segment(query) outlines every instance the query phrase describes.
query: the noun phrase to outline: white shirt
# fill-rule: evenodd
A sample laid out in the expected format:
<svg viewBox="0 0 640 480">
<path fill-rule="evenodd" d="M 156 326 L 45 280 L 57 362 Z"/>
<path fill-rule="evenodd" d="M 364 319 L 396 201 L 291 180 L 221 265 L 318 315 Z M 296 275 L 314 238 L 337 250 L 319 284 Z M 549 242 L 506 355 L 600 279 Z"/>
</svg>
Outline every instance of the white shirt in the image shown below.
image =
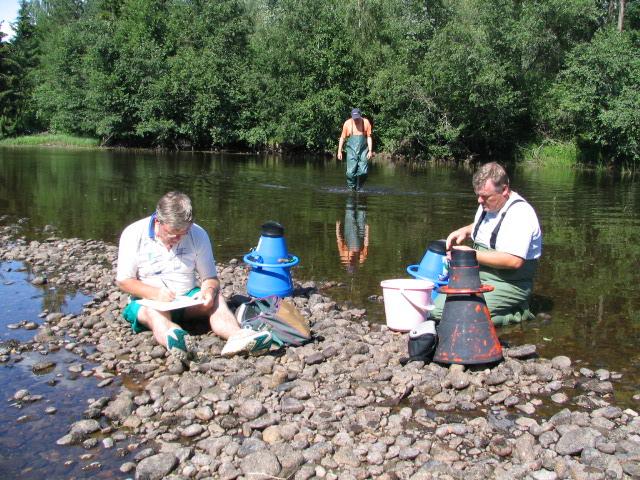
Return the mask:
<svg viewBox="0 0 640 480">
<path fill-rule="evenodd" d="M 128 279 L 137 279 L 148 285 L 160 288 L 165 284 L 177 294 L 185 294 L 197 285 L 196 272 L 202 280 L 217 277 L 216 267 L 210 240 L 205 230 L 196 224 L 192 224 L 186 236 L 182 237 L 179 243 L 168 250 L 155 235 L 153 216 L 137 221 L 125 228 L 120 237 L 116 279 L 120 281 Z"/>
<path fill-rule="evenodd" d="M 490 248 L 491 235 L 499 222 L 503 212 L 509 209 L 501 225 L 496 239 L 495 250 L 511 254 L 527 260 L 536 259 L 541 256 L 542 248 L 542 234 L 537 216 L 532 206 L 525 201 L 516 203 L 512 208 L 508 207 L 516 200 L 524 200 L 517 192 L 511 191 L 508 200 L 499 212 L 487 212 L 478 230 L 473 242 Z M 479 206 L 475 216 L 472 232 L 474 231 L 483 211 L 482 206 Z"/>
</svg>

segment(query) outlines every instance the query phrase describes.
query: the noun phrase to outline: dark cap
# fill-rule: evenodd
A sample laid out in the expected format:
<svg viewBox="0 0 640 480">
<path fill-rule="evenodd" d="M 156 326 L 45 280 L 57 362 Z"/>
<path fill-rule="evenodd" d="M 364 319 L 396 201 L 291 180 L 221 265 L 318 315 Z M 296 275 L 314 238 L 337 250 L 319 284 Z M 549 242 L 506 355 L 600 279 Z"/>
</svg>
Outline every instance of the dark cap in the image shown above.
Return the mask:
<svg viewBox="0 0 640 480">
<path fill-rule="evenodd" d="M 446 255 L 446 240 L 435 240 L 437 241 L 433 241 L 428 244 L 428 250 L 434 253 L 441 255 Z"/>
<path fill-rule="evenodd" d="M 358 119 L 362 118 L 361 112 L 360 109 L 356 108 L 353 108 L 351 112 L 351 118 L 354 119 Z"/>
<path fill-rule="evenodd" d="M 261 235 L 266 237 L 277 238 L 282 237 L 284 233 L 284 227 L 277 222 L 273 221 L 268 221 L 261 226 Z"/>
</svg>

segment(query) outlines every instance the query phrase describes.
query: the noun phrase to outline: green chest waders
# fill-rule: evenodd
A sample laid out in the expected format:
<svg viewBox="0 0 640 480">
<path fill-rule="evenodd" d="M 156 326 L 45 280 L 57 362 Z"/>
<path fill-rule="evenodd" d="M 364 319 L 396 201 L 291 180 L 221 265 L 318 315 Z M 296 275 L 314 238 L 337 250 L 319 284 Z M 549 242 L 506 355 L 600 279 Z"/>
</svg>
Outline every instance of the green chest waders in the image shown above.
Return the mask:
<svg viewBox="0 0 640 480">
<path fill-rule="evenodd" d="M 348 139 L 346 145 L 347 158 L 346 165 L 346 172 L 347 186 L 353 190 L 358 190 L 364 183 L 366 179 L 368 171 L 368 165 L 367 156 L 368 152 L 367 137 L 363 135 L 352 135 Z"/>
<path fill-rule="evenodd" d="M 481 266 L 480 271 L 481 282 L 495 286 L 493 291 L 484 294 L 485 300 L 491 313 L 491 317 L 495 325 L 507 325 L 511 323 L 517 323 L 535 318 L 529 308 L 529 301 L 533 288 L 533 281 L 537 268 L 538 260 L 526 260 L 520 269 L 500 269 Z M 489 251 L 493 250 L 477 243 L 474 247 L 479 251 Z"/>
<path fill-rule="evenodd" d="M 538 259 L 526 260 L 519 269 L 502 269 L 480 266 L 480 279 L 482 284 L 488 284 L 494 286 L 494 290 L 483 294 L 491 315 L 492 320 L 495 325 L 507 325 L 511 323 L 517 323 L 535 318 L 529 307 L 529 301 L 533 288 L 533 282 L 537 268 Z M 508 211 L 508 207 L 492 233 L 489 247 L 475 243 L 474 248 L 479 251 L 495 251 L 495 244 L 502 222 Z M 435 301 L 435 308 L 431 313 L 432 317 L 440 319 L 446 295 L 438 295 Z M 475 229 L 472 237 L 476 237 L 479 226 L 485 216 L 482 215 Z M 516 203 L 522 202 L 522 200 L 516 200 L 509 207 Z"/>
<path fill-rule="evenodd" d="M 360 251 L 363 249 L 366 229 L 366 210 L 353 201 L 353 196 L 350 196 L 347 201 L 347 207 L 345 211 L 344 230 L 344 239 L 350 251 Z"/>
</svg>

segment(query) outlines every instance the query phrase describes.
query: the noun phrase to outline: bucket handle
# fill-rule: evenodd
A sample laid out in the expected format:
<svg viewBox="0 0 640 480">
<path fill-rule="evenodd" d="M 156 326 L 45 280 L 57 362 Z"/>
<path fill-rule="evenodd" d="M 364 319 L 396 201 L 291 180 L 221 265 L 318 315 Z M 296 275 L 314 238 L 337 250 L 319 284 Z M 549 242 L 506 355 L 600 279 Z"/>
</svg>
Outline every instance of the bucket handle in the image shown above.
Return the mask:
<svg viewBox="0 0 640 480">
<path fill-rule="evenodd" d="M 424 305 L 418 304 L 410 299 L 405 293 L 404 289 L 400 288 L 399 290 L 401 295 L 415 308 L 420 311 L 421 311 L 426 314 L 430 311 L 431 311 L 435 308 L 435 304 Z"/>
</svg>

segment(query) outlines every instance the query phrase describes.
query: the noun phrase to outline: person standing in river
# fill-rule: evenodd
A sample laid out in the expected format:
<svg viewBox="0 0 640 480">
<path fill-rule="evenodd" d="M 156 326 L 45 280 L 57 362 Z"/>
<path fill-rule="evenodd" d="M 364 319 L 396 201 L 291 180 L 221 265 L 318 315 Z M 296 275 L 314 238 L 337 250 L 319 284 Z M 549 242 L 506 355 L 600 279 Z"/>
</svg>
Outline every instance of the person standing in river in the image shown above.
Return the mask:
<svg viewBox="0 0 640 480">
<path fill-rule="evenodd" d="M 494 287 L 494 291 L 483 294 L 491 315 L 492 321 L 497 325 L 504 325 L 534 318 L 529 308 L 529 303 L 538 262 L 542 252 L 542 233 L 535 210 L 524 198 L 511 189 L 508 174 L 502 166 L 495 162 L 482 165 L 473 175 L 472 184 L 479 205 L 473 222 L 450 233 L 446 240 L 446 247 L 448 251 L 453 246 L 460 245 L 468 239 L 472 240 L 480 268 L 480 281 Z M 446 295 L 439 295 L 435 301 L 435 308 L 430 315 L 436 319 L 441 318 Z M 457 248 L 470 248 L 465 245 Z"/>
<path fill-rule="evenodd" d="M 172 355 L 182 361 L 187 361 L 195 352 L 193 339 L 177 324 L 208 320 L 212 331 L 227 341 L 221 353 L 226 356 L 245 351 L 255 351 L 265 349 L 270 345 L 271 335 L 265 331 L 259 332 L 241 328 L 222 296 L 210 239 L 206 231 L 193 222 L 192 204 L 188 196 L 179 192 L 169 192 L 160 199 L 153 214 L 126 227 L 120 237 L 117 266 L 116 283 L 121 290 L 130 295 L 129 302 L 122 314 L 136 334 L 149 328 L 158 343 L 166 347 Z M 178 295 L 201 298 L 204 303 L 181 309 L 162 311 L 140 304 L 138 300 L 145 299 L 171 303 Z"/>
<path fill-rule="evenodd" d="M 343 148 L 346 140 L 347 161 L 346 164 L 346 175 L 347 185 L 352 191 L 359 191 L 366 180 L 368 171 L 368 160 L 373 156 L 372 131 L 372 126 L 370 121 L 362 116 L 361 112 L 358 108 L 354 108 L 351 112 L 351 117 L 344 122 L 341 135 L 339 141 L 337 156 L 338 160 L 343 160 Z"/>
</svg>

